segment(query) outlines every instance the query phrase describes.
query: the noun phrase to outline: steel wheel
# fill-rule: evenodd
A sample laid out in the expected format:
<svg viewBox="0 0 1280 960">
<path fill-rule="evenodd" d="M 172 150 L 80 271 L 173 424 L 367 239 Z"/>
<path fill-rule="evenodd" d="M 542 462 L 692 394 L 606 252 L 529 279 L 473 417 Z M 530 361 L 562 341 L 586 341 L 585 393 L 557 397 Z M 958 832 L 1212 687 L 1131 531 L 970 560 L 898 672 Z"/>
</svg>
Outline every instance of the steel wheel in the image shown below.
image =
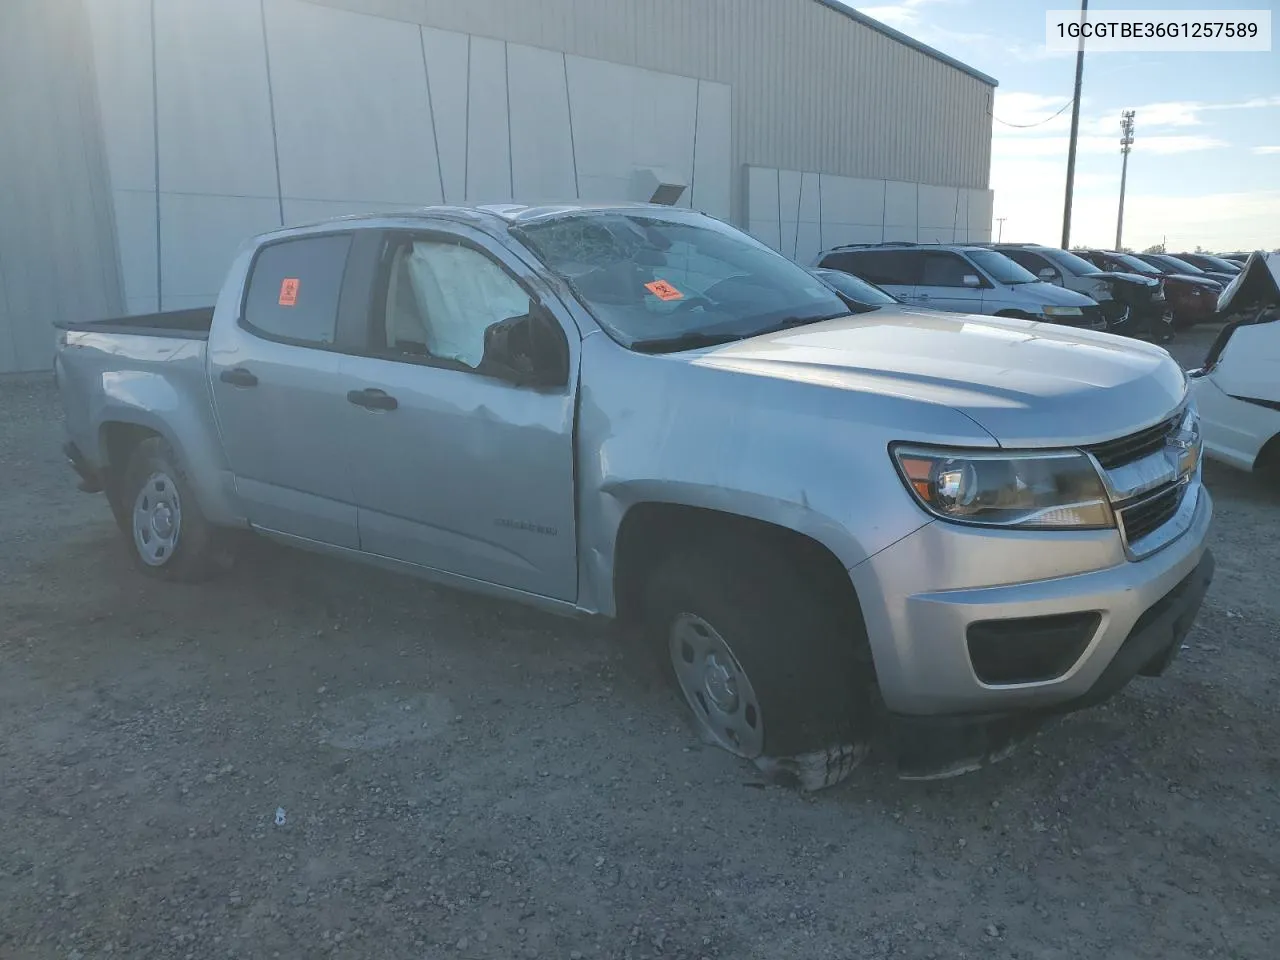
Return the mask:
<svg viewBox="0 0 1280 960">
<path fill-rule="evenodd" d="M 694 614 L 681 613 L 672 620 L 669 635 L 669 655 L 678 684 L 706 736 L 728 751 L 746 758 L 756 758 L 762 754 L 764 742 L 763 719 L 757 696 L 745 671 L 727 643 L 709 623 Z"/>
<path fill-rule="evenodd" d="M 132 527 L 134 542 L 139 557 L 147 566 L 160 567 L 170 561 L 176 549 L 181 530 L 181 506 L 177 486 L 172 478 L 163 472 L 157 472 L 150 475 L 141 488 L 134 502 Z"/>
</svg>

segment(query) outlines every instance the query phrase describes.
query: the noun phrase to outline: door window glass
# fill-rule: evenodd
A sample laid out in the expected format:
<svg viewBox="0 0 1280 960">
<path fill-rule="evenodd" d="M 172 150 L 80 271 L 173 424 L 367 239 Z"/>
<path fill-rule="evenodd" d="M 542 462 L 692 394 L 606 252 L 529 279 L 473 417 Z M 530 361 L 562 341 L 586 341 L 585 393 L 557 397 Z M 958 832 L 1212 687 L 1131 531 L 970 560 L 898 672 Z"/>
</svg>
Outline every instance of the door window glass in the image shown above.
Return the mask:
<svg viewBox="0 0 1280 960">
<path fill-rule="evenodd" d="M 1045 259 L 1036 255 L 1022 250 L 1010 249 L 1004 249 L 999 252 L 1034 274 L 1038 275 L 1039 271 L 1050 265 Z"/>
<path fill-rule="evenodd" d="M 243 312 L 243 326 L 267 338 L 314 345 L 332 345 L 334 340 L 340 293 L 351 240 L 350 234 L 307 237 L 270 244 L 262 248 L 255 259 L 247 288 Z"/>
<path fill-rule="evenodd" d="M 947 287 L 964 287 L 963 277 L 967 275 L 975 275 L 975 270 L 961 258 L 951 253 L 930 252 L 923 255 L 924 259 L 920 284 L 924 286 Z"/>
<path fill-rule="evenodd" d="M 385 348 L 397 353 L 455 362 L 469 369 L 477 369 L 484 355 L 486 329 L 498 322 L 530 313 L 530 295 L 492 259 L 474 248 L 446 241 L 418 240 L 400 245 L 393 255 L 387 290 L 385 318 Z"/>
<path fill-rule="evenodd" d="M 904 251 L 851 251 L 832 253 L 822 260 L 822 267 L 850 273 L 872 283 L 883 286 L 912 286 L 917 282 L 916 275 L 917 264 L 911 252 Z"/>
</svg>

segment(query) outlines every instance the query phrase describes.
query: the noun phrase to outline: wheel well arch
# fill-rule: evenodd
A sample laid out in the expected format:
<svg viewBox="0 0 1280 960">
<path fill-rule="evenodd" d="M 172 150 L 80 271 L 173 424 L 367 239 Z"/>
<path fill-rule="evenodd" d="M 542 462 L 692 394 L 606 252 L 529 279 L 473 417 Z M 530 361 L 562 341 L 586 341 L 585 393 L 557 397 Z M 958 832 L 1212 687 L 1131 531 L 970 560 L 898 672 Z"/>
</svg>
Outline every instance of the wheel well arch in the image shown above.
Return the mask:
<svg viewBox="0 0 1280 960">
<path fill-rule="evenodd" d="M 1255 472 L 1263 472 L 1280 474 L 1280 432 L 1270 438 L 1262 447 L 1255 459 L 1253 468 Z"/>
<path fill-rule="evenodd" d="M 644 593 L 649 577 L 665 559 L 677 551 L 694 546 L 731 550 L 746 543 L 778 552 L 805 570 L 826 598 L 861 631 L 863 620 L 857 593 L 845 567 L 832 550 L 813 537 L 773 523 L 710 508 L 663 502 L 642 502 L 632 506 L 623 517 L 615 539 L 613 581 L 616 614 L 620 621 L 634 623 L 643 618 Z"/>
<path fill-rule="evenodd" d="M 103 467 L 108 477 L 119 477 L 127 467 L 129 459 L 133 451 L 142 441 L 152 437 L 163 437 L 160 432 L 150 427 L 135 422 L 116 420 L 104 422 L 100 428 L 100 446 L 104 459 Z"/>
<path fill-rule="evenodd" d="M 995 313 L 994 316 L 1007 318 L 1031 320 L 1035 319 L 1034 316 L 1026 311 L 1014 309 L 1003 309 Z"/>
</svg>

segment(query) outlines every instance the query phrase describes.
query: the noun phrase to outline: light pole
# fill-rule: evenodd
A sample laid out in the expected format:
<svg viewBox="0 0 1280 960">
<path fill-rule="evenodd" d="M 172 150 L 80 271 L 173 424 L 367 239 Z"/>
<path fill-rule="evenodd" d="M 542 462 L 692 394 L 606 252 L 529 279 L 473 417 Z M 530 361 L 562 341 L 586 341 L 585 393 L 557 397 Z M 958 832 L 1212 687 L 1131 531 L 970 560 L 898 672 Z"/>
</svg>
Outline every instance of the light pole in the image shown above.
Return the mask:
<svg viewBox="0 0 1280 960">
<path fill-rule="evenodd" d="M 1122 134 L 1120 142 L 1123 157 L 1122 164 L 1122 176 L 1120 190 L 1115 249 L 1119 252 L 1122 248 L 1122 235 L 1128 158 L 1134 139 L 1134 123 L 1135 111 L 1127 110 L 1122 113 L 1121 124 Z"/>
<path fill-rule="evenodd" d="M 1084 57 L 1084 36 L 1082 30 L 1077 55 L 1067 171 L 1061 248 L 1065 250 L 1070 249 L 1070 233 L 1074 180 Z M 1081 0 L 1081 24 L 1086 23 L 1088 0 Z"/>
<path fill-rule="evenodd" d="M 998 237 L 997 241 L 998 243 L 1002 241 L 1003 224 L 1007 218 L 1005 217 L 995 218 L 998 225 Z"/>
</svg>

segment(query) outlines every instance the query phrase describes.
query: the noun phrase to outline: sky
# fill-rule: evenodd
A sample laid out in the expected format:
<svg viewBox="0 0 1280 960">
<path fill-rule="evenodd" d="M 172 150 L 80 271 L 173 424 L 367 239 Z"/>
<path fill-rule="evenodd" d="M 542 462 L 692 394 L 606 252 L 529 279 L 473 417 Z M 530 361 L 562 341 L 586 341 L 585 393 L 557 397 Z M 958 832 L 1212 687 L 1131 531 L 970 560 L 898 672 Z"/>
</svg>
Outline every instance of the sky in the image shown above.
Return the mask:
<svg viewBox="0 0 1280 960">
<path fill-rule="evenodd" d="M 1280 0 L 1118 0 L 1091 0 L 1089 14 L 1119 9 L 1271 9 L 1273 25 L 1272 52 L 1091 53 L 1086 45 L 1070 245 L 1114 247 L 1122 160 L 1119 144 L 1121 110 L 1135 109 L 1135 142 L 1129 159 L 1123 245 L 1139 250 L 1164 241 L 1170 251 L 1203 248 L 1221 253 L 1280 246 Z M 1049 53 L 1045 48 L 1045 11 L 1078 8 L 1073 0 L 900 0 L 881 4 L 850 3 L 858 10 L 996 78 L 991 177 L 996 218 L 991 239 L 1060 245 L 1071 109 L 1040 124 L 1072 100 L 1076 53 Z"/>
</svg>

